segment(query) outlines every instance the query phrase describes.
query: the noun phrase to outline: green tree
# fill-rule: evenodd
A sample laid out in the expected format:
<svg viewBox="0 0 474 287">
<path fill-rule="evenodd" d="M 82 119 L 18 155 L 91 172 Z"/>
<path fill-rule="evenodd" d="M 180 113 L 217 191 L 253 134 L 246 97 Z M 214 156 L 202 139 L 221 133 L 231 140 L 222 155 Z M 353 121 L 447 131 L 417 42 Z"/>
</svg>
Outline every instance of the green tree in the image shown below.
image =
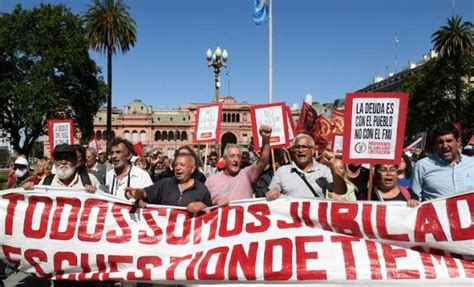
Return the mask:
<svg viewBox="0 0 474 287">
<path fill-rule="evenodd" d="M 112 55 L 121 50 L 124 54 L 132 48 L 136 41 L 136 24 L 129 13 L 129 9 L 122 0 L 94 0 L 92 5 L 89 8 L 85 16 L 87 36 L 93 49 L 107 54 L 107 83 L 108 87 L 107 106 L 107 134 L 106 138 L 108 141 L 111 134 L 112 84 Z"/>
<path fill-rule="evenodd" d="M 21 5 L 17 5 L 11 13 L 0 13 L 0 127 L 10 132 L 12 145 L 16 151 L 28 155 L 38 137 L 45 133 L 46 119 L 57 118 L 72 118 L 79 126 L 82 136 L 89 137 L 93 132 L 93 118 L 100 106 L 105 100 L 105 85 L 99 75 L 100 69 L 90 57 L 88 50 L 89 45 L 85 35 L 81 17 L 72 13 L 69 9 L 62 5 L 42 5 L 38 8 L 27 10 L 23 9 Z"/>
<path fill-rule="evenodd" d="M 462 59 L 464 55 L 473 53 L 473 36 L 474 34 L 472 22 L 462 22 L 462 17 L 458 16 L 454 16 L 447 20 L 449 25 L 440 27 L 432 36 L 432 43 L 434 44 L 434 48 L 439 54 L 441 58 L 444 58 L 454 66 L 453 75 L 455 76 L 454 91 L 456 102 L 456 120 L 459 122 L 462 118 L 462 109 L 463 79 L 465 79 L 465 70 L 462 66 Z"/>
</svg>

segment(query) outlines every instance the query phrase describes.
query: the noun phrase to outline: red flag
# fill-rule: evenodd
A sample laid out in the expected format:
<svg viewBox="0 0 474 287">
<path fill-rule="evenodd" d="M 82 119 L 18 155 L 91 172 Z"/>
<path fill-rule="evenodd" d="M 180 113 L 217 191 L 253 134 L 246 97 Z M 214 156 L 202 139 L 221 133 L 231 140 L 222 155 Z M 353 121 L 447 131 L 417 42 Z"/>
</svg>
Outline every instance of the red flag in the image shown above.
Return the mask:
<svg viewBox="0 0 474 287">
<path fill-rule="evenodd" d="M 143 155 L 143 147 L 144 147 L 142 143 L 141 142 L 137 142 L 139 143 L 133 145 L 135 151 L 139 157 L 142 157 Z"/>
<path fill-rule="evenodd" d="M 316 110 L 309 104 L 305 102 L 303 102 L 303 103 L 297 125 L 296 130 L 297 134 L 302 133 L 309 134 L 307 135 L 312 135 L 314 132 L 316 128 L 316 121 L 318 117 Z"/>
<path fill-rule="evenodd" d="M 338 110 L 334 109 L 332 112 L 332 121 L 334 124 L 334 131 L 332 132 L 339 133 L 343 133 L 344 129 L 344 110 Z"/>
<path fill-rule="evenodd" d="M 315 129 L 313 134 L 312 135 L 315 141 L 315 145 L 318 150 L 325 150 L 331 140 L 333 132 L 334 126 L 335 126 L 333 122 L 321 115 L 317 118 L 316 125 L 316 129 Z"/>
</svg>

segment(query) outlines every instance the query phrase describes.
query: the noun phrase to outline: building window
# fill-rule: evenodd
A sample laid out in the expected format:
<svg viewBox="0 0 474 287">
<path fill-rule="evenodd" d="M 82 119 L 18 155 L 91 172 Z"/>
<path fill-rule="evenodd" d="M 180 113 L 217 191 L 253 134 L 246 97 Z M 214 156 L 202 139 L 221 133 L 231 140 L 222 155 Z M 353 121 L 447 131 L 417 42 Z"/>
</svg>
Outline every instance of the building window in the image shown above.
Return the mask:
<svg viewBox="0 0 474 287">
<path fill-rule="evenodd" d="M 223 115 L 223 122 L 227 122 L 227 115 L 225 112 Z"/>
<path fill-rule="evenodd" d="M 168 138 L 167 131 L 163 131 L 162 134 L 162 140 L 164 141 L 168 140 Z"/>
<path fill-rule="evenodd" d="M 146 133 L 143 129 L 140 133 L 140 140 L 141 142 L 145 142 L 147 140 Z"/>
<path fill-rule="evenodd" d="M 180 140 L 180 131 L 176 131 L 176 140 Z"/>
<path fill-rule="evenodd" d="M 100 117 L 99 116 L 98 121 L 102 121 L 102 118 Z"/>
<path fill-rule="evenodd" d="M 168 133 L 168 137 L 170 141 L 174 140 L 174 132 L 173 131 L 169 131 Z"/>
<path fill-rule="evenodd" d="M 236 115 L 233 113 L 231 116 L 231 122 L 236 122 Z"/>
<path fill-rule="evenodd" d="M 132 142 L 138 142 L 138 133 L 135 129 L 132 133 Z"/>
<path fill-rule="evenodd" d="M 182 118 L 183 122 L 186 121 L 186 118 L 184 117 Z"/>
<path fill-rule="evenodd" d="M 236 122 L 240 122 L 240 114 L 237 114 L 236 117 Z"/>
<path fill-rule="evenodd" d="M 161 140 L 161 132 L 160 131 L 156 131 L 155 134 L 154 140 L 157 141 Z"/>
<path fill-rule="evenodd" d="M 170 117 L 170 121 L 173 121 L 173 119 L 174 118 Z"/>
<path fill-rule="evenodd" d="M 181 140 L 183 141 L 187 141 L 187 132 L 185 131 L 184 130 L 181 134 Z"/>
<path fill-rule="evenodd" d="M 112 129 L 111 134 L 110 140 L 116 139 L 115 138 L 115 133 Z"/>
<path fill-rule="evenodd" d="M 130 133 L 127 129 L 125 132 L 124 130 L 124 139 L 131 141 L 130 140 Z"/>
<path fill-rule="evenodd" d="M 159 118 L 158 116 L 157 121 L 160 121 L 160 117 Z"/>
</svg>

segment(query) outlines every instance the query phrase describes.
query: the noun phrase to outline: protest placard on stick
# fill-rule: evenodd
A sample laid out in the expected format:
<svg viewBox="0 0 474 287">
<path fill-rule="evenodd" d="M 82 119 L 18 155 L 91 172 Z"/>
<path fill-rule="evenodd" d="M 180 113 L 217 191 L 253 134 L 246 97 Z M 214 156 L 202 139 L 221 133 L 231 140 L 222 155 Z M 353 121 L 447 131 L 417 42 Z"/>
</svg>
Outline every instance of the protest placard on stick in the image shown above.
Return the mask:
<svg viewBox="0 0 474 287">
<path fill-rule="evenodd" d="M 213 104 L 211 105 L 201 106 L 197 108 L 197 112 L 196 116 L 195 127 L 194 139 L 193 140 L 195 144 L 206 143 L 210 143 L 219 141 L 220 135 L 221 122 L 222 114 L 222 104 Z"/>
<path fill-rule="evenodd" d="M 289 143 L 288 127 L 287 110 L 286 103 L 282 102 L 277 103 L 250 106 L 254 147 L 258 151 L 261 147 L 262 139 L 258 131 L 261 125 L 268 125 L 272 127 L 272 131 L 270 141 L 270 147 L 275 148 L 280 148 L 287 147 Z"/>
<path fill-rule="evenodd" d="M 73 119 L 47 119 L 48 132 L 50 147 L 51 155 L 56 145 L 63 144 L 63 143 L 70 144 L 74 144 L 74 134 Z"/>
</svg>

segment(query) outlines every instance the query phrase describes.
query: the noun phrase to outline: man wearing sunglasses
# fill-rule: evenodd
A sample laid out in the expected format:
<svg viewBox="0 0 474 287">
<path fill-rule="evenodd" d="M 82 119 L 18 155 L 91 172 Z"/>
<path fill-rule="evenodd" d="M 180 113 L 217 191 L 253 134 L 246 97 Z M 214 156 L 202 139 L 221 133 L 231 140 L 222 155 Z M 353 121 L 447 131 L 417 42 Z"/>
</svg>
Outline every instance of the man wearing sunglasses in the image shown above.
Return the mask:
<svg viewBox="0 0 474 287">
<path fill-rule="evenodd" d="M 276 172 L 269 186 L 269 190 L 266 194 L 267 199 L 272 200 L 278 198 L 281 193 L 294 197 L 303 198 L 312 198 L 316 197 L 325 198 L 327 192 L 330 191 L 339 194 L 345 194 L 347 189 L 346 185 L 342 176 L 333 163 L 335 158 L 332 153 L 326 152 L 322 155 L 327 165 L 318 163 L 314 158 L 314 140 L 309 135 L 303 134 L 299 134 L 295 139 L 292 148 L 292 156 L 293 160 L 290 165 L 286 165 L 279 168 Z"/>
</svg>

